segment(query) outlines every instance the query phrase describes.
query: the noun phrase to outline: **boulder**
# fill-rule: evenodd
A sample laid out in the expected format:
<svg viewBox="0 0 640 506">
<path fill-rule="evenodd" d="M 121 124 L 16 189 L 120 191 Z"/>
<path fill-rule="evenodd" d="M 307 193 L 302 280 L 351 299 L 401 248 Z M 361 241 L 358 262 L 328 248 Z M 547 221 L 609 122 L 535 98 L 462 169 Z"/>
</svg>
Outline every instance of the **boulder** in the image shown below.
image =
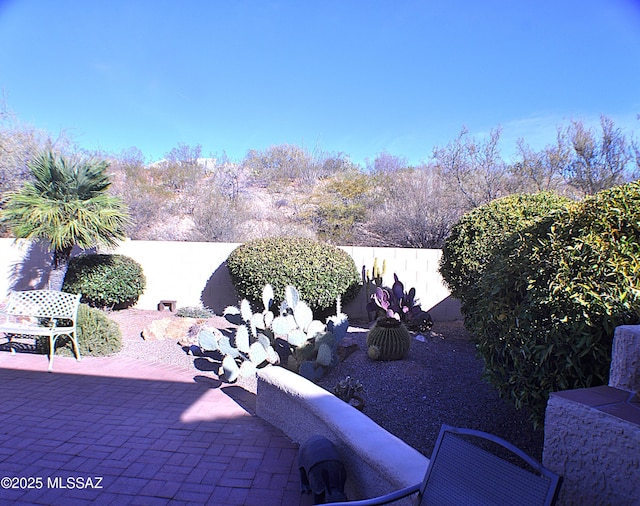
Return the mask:
<svg viewBox="0 0 640 506">
<path fill-rule="evenodd" d="M 182 343 L 186 343 L 191 341 L 190 336 L 195 335 L 197 339 L 198 330 L 202 320 L 193 318 L 181 317 L 156 319 L 143 329 L 142 336 L 146 341 L 163 340 L 171 340 Z"/>
</svg>

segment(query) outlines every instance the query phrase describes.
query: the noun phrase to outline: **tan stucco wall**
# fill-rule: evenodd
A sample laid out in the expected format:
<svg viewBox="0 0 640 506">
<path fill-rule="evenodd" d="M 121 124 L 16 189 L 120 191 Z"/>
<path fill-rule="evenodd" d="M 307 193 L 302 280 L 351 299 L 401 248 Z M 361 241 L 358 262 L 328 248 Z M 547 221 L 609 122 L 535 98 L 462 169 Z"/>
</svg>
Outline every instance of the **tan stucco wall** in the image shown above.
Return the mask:
<svg viewBox="0 0 640 506">
<path fill-rule="evenodd" d="M 112 252 L 131 257 L 142 265 L 147 281 L 147 286 L 136 307 L 143 309 L 156 309 L 160 300 L 176 300 L 178 307 L 193 306 L 204 304 L 220 314 L 227 305 L 238 304 L 237 296 L 230 280 L 225 264 L 227 257 L 239 245 L 235 243 L 181 242 L 163 241 L 135 241 L 127 240 Z M 430 311 L 433 317 L 440 320 L 452 320 L 460 317 L 458 302 L 452 299 L 437 270 L 441 254 L 441 250 L 388 248 L 344 247 L 343 249 L 352 256 L 358 269 L 371 268 L 376 257 L 380 265 L 386 259 L 387 271 L 384 278 L 385 284 L 392 285 L 394 271 L 407 288 L 414 287 L 423 309 Z M 28 242 L 9 239 L 0 239 L 0 298 L 11 289 L 45 288 L 49 262 L 46 250 Z M 365 307 L 366 295 L 363 291 L 358 298 L 343 308 L 352 317 L 366 317 Z"/>
</svg>

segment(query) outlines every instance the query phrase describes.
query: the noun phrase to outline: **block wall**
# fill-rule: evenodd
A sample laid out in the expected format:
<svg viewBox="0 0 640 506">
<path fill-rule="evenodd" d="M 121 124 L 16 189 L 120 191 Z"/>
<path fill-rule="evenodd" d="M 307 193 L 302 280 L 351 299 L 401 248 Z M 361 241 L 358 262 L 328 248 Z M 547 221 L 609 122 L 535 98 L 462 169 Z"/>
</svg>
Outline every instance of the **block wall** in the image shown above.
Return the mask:
<svg viewBox="0 0 640 506">
<path fill-rule="evenodd" d="M 160 300 L 175 300 L 178 307 L 193 306 L 204 304 L 220 314 L 226 306 L 238 304 L 238 298 L 232 285 L 225 262 L 228 256 L 239 245 L 235 243 L 182 242 L 164 241 L 135 241 L 127 240 L 112 252 L 131 257 L 142 265 L 147 281 L 147 287 L 135 307 L 142 309 L 156 309 Z M 358 269 L 371 269 L 376 258 L 381 266 L 386 259 L 387 270 L 384 280 L 386 284 L 392 285 L 394 271 L 407 288 L 414 287 L 424 310 L 430 311 L 435 320 L 454 320 L 460 318 L 458 301 L 452 299 L 438 272 L 441 250 L 388 248 L 343 247 L 345 251 L 352 256 Z M 46 288 L 49 270 L 50 254 L 38 244 L 10 239 L 0 239 L 0 297 L 3 298 L 10 289 L 23 290 L 27 289 Z M 363 290 L 357 298 L 344 308 L 351 318 L 366 318 L 366 295 Z"/>
</svg>

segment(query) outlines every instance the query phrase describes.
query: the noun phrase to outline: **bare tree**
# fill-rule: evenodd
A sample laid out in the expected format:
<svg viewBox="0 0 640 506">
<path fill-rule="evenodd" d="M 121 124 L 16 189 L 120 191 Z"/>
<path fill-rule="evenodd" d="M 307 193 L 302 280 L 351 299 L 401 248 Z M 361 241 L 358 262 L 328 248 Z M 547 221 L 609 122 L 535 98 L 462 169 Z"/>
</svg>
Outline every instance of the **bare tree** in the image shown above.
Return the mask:
<svg viewBox="0 0 640 506">
<path fill-rule="evenodd" d="M 280 187 L 294 182 L 302 184 L 307 190 L 311 188 L 320 180 L 341 172 L 350 171 L 354 166 L 345 153 L 333 153 L 325 152 L 319 149 L 309 152 L 306 148 L 288 144 L 283 144 L 270 147 L 262 151 L 250 150 L 243 161 L 242 166 L 247 173 L 251 175 L 253 183 L 265 187 Z"/>
<path fill-rule="evenodd" d="M 198 166 L 198 161 L 202 155 L 202 149 L 201 145 L 191 146 L 187 144 L 179 142 L 176 147 L 172 148 L 169 152 L 165 154 L 165 160 L 168 162 L 180 165 L 184 165 L 194 167 Z"/>
<path fill-rule="evenodd" d="M 197 185 L 204 175 L 204 167 L 199 161 L 201 154 L 201 147 L 198 145 L 193 147 L 180 143 L 174 148 L 165 154 L 165 159 L 149 166 L 153 179 L 158 183 L 174 192 L 180 193 L 191 191 L 195 185 Z"/>
<path fill-rule="evenodd" d="M 407 159 L 404 157 L 393 155 L 385 151 L 377 154 L 377 155 L 373 161 L 366 159 L 366 167 L 367 171 L 373 174 L 382 174 L 386 173 L 388 174 L 403 170 L 408 167 Z"/>
<path fill-rule="evenodd" d="M 224 151 L 222 155 L 209 158 L 204 166 L 206 177 L 211 180 L 219 192 L 226 197 L 233 199 L 238 198 L 247 183 L 248 179 L 244 174 L 240 165 L 230 160 Z"/>
<path fill-rule="evenodd" d="M 451 181 L 453 186 L 449 191 L 455 188 L 466 202 L 468 209 L 472 209 L 511 192 L 513 186 L 508 169 L 500 154 L 498 146 L 501 133 L 500 127 L 491 131 L 489 138 L 480 142 L 468 137 L 468 130 L 464 127 L 456 139 L 443 148 L 435 147 L 433 154 L 434 163 L 442 170 L 442 175 Z"/>
<path fill-rule="evenodd" d="M 194 209 L 192 215 L 193 227 L 189 235 L 190 240 L 215 242 L 216 241 L 225 242 L 236 241 L 240 240 L 238 228 L 247 217 L 246 208 L 242 199 L 238 198 L 233 198 L 218 192 L 213 188 L 201 187 L 196 198 L 198 204 Z"/>
<path fill-rule="evenodd" d="M 567 128 L 567 135 L 572 151 L 572 156 L 564 171 L 567 182 L 585 194 L 593 194 L 599 191 L 631 180 L 634 174 L 630 164 L 634 159 L 634 153 L 632 145 L 627 140 L 621 129 L 617 127 L 611 119 L 603 115 L 600 119 L 601 131 L 599 135 L 592 129 L 586 128 L 582 121 L 574 120 Z"/>
<path fill-rule="evenodd" d="M 69 154 L 72 144 L 70 139 L 64 131 L 60 132 L 56 139 L 46 132 L 20 122 L 16 115 L 10 111 L 3 98 L 0 101 L 0 193 L 15 190 L 31 177 L 28 162 L 45 150 L 55 150 L 64 154 Z"/>
<path fill-rule="evenodd" d="M 634 181 L 640 179 L 640 144 L 637 139 L 633 138 L 631 140 L 631 147 L 632 149 L 634 162 L 633 169 L 631 169 L 630 180 Z"/>
<path fill-rule="evenodd" d="M 440 248 L 448 235 L 451 228 L 466 210 L 466 204 L 460 201 L 457 194 L 449 191 L 447 178 L 443 175 L 441 167 L 433 164 L 398 172 L 392 177 L 387 178 L 383 200 L 379 205 L 371 208 L 366 225 L 367 237 L 375 241 L 375 245 L 416 248 Z"/>
<path fill-rule="evenodd" d="M 112 157 L 110 168 L 114 182 L 112 187 L 113 191 L 127 203 L 133 223 L 130 233 L 132 238 L 140 240 L 158 239 L 152 231 L 157 223 L 162 223 L 162 214 L 167 207 L 173 196 L 171 192 L 157 183 L 152 174 L 153 170 L 146 166 L 145 159 L 140 150 L 136 148 L 130 148 Z"/>
<path fill-rule="evenodd" d="M 252 150 L 249 151 L 243 162 L 243 166 L 247 168 L 252 177 L 254 182 L 262 186 L 266 187 L 272 184 L 279 184 L 288 183 L 301 178 L 309 172 L 308 165 L 313 163 L 312 156 L 304 149 L 294 145 L 282 144 L 283 145 L 272 146 L 262 151 Z"/>
<path fill-rule="evenodd" d="M 517 143 L 517 151 L 519 158 L 510 168 L 517 187 L 519 191 L 527 192 L 554 191 L 560 193 L 566 193 L 566 185 L 563 175 L 571 156 L 571 150 L 567 143 L 566 136 L 562 129 L 558 129 L 555 144 L 550 145 L 539 151 L 533 151 L 523 139 L 519 139 Z"/>
</svg>

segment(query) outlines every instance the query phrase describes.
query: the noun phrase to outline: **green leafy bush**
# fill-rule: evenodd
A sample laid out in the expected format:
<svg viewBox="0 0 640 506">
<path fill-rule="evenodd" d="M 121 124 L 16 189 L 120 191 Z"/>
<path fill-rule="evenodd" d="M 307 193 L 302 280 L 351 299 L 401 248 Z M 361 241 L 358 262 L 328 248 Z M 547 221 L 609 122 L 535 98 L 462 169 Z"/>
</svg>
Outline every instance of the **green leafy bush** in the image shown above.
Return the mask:
<svg viewBox="0 0 640 506">
<path fill-rule="evenodd" d="M 439 269 L 452 295 L 464 304 L 469 300 L 475 298 L 477 285 L 482 276 L 484 268 L 496 248 L 511 235 L 518 232 L 552 212 L 566 207 L 572 201 L 550 192 L 540 192 L 535 194 L 515 194 L 492 201 L 465 214 L 453 228 L 443 247 Z"/>
<path fill-rule="evenodd" d="M 514 234 L 495 248 L 478 281 L 479 297 L 465 308 L 465 323 L 474 335 L 474 341 L 484 361 L 486 376 L 498 389 L 502 396 L 512 400 L 517 407 L 531 407 L 534 423 L 542 422 L 549 392 L 606 384 L 610 365 L 612 338 L 617 325 L 640 323 L 640 183 L 636 182 L 604 191 L 545 218 Z"/>
<path fill-rule="evenodd" d="M 275 237 L 247 242 L 234 250 L 230 255 L 227 262 L 232 281 L 240 297 L 248 299 L 252 304 L 257 305 L 261 299 L 264 286 L 270 284 L 274 291 L 274 299 L 278 305 L 284 298 L 285 287 L 291 285 L 297 288 L 301 296 L 316 313 L 323 313 L 333 308 L 339 295 L 344 303 L 356 296 L 359 289 L 360 276 L 353 260 L 345 251 L 331 245 L 307 238 Z"/>
<path fill-rule="evenodd" d="M 139 297 L 143 293 L 146 283 L 142 268 L 136 261 L 124 255 L 90 254 L 71 258 L 68 270 L 64 282 L 63 291 L 82 294 L 82 301 L 93 307 L 116 309 L 123 309 L 136 303 Z"/>
<path fill-rule="evenodd" d="M 98 309 L 92 308 L 85 304 L 80 304 L 78 311 L 77 327 L 77 337 L 81 356 L 107 356 L 120 352 L 122 345 L 121 331 L 117 323 L 109 318 L 104 312 Z M 61 336 L 56 343 L 56 353 L 65 356 L 73 356 L 73 351 L 71 339 Z M 42 338 L 39 343 L 39 347 L 44 353 L 48 353 L 49 346 L 48 338 Z"/>
</svg>

